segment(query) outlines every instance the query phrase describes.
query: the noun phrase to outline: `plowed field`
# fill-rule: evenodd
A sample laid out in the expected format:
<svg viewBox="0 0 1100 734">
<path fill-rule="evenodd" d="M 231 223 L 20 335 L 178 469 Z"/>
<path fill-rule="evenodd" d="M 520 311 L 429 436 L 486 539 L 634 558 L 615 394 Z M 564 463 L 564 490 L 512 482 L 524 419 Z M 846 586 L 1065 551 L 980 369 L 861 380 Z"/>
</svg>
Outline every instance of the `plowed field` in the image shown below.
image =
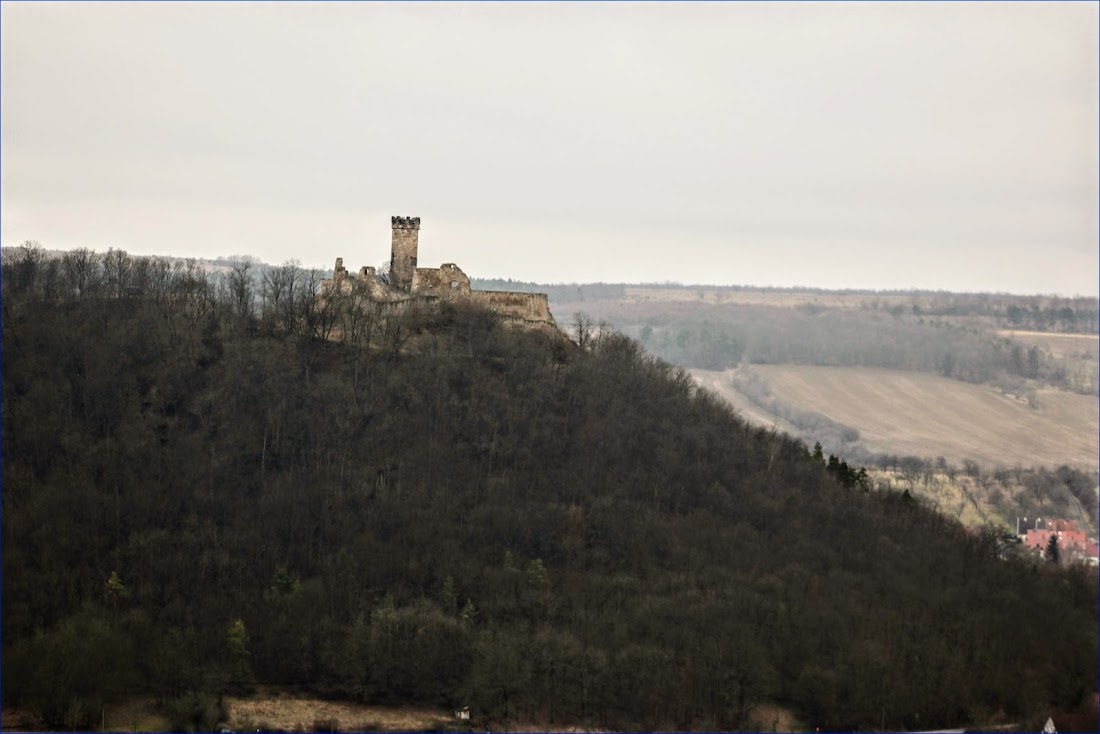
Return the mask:
<svg viewBox="0 0 1100 734">
<path fill-rule="evenodd" d="M 1030 407 L 1027 402 L 1001 393 L 988 386 L 965 383 L 925 373 L 874 368 L 845 368 L 774 365 L 751 367 L 767 381 L 776 399 L 804 410 L 814 411 L 860 431 L 862 444 L 872 451 L 926 457 L 942 456 L 956 464 L 967 458 L 986 465 L 1024 466 L 1069 464 L 1084 469 L 1097 467 L 1100 400 L 1095 397 L 1048 389 L 1037 390 L 1038 407 Z M 728 372 L 691 371 L 698 381 L 728 399 L 748 420 L 786 430 L 784 423 L 752 404 L 731 386 Z"/>
</svg>

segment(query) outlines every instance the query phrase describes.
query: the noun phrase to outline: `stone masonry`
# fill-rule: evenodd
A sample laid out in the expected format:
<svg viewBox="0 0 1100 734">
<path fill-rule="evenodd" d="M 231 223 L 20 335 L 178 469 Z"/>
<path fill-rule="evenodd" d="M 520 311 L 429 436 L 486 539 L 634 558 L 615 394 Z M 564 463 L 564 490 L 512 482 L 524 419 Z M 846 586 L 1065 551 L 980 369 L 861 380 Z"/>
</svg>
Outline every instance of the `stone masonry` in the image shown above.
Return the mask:
<svg viewBox="0 0 1100 734">
<path fill-rule="evenodd" d="M 392 229 L 391 262 L 390 270 L 391 284 L 395 287 L 407 292 L 412 290 L 417 261 L 418 235 L 420 224 L 420 217 L 409 217 L 393 216 L 391 220 Z"/>
<path fill-rule="evenodd" d="M 347 271 L 341 258 L 336 259 L 333 278 L 321 283 L 322 296 L 337 293 L 364 297 L 373 301 L 399 306 L 416 302 L 466 301 L 482 305 L 509 322 L 531 327 L 548 326 L 556 328 L 546 294 L 472 290 L 468 276 L 454 263 L 446 263 L 437 268 L 417 268 L 420 217 L 393 216 L 391 220 L 392 233 L 390 271 L 388 282 L 379 277 L 374 267 L 363 266 L 354 279 Z"/>
</svg>

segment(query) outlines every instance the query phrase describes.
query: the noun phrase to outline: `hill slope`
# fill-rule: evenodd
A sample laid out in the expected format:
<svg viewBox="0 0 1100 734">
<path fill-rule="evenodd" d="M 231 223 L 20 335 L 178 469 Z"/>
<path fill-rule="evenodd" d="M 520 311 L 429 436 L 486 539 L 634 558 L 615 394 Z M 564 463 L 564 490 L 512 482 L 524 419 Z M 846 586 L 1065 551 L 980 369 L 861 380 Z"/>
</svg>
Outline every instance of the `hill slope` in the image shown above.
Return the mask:
<svg viewBox="0 0 1100 734">
<path fill-rule="evenodd" d="M 477 724 L 523 719 L 626 728 L 738 728 L 758 705 L 782 704 L 821 728 L 942 726 L 1075 706 L 1097 685 L 1096 580 L 1080 570 L 998 560 L 996 538 L 972 533 L 896 494 L 845 490 L 799 442 L 748 425 L 681 371 L 647 357 L 632 340 L 608 333 L 582 344 L 503 329 L 490 314 L 453 308 L 375 322 L 355 344 L 333 344 L 310 337 L 311 302 L 254 303 L 191 273 L 98 293 L 50 286 L 42 270 L 3 263 L 3 695 L 5 704 L 31 707 L 57 727 L 94 725 L 101 702 L 131 692 L 148 692 L 175 706 L 191 692 L 246 691 L 254 682 L 289 685 L 374 704 L 470 705 Z"/>
</svg>

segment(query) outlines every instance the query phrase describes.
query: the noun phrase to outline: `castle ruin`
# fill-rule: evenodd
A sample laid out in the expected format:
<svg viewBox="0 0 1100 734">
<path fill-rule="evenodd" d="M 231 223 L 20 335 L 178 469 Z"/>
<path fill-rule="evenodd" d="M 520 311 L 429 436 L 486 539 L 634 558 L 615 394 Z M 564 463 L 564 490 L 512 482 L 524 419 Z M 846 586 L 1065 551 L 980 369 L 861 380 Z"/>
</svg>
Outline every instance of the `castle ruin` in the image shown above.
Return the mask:
<svg viewBox="0 0 1100 734">
<path fill-rule="evenodd" d="M 364 297 L 373 301 L 400 307 L 415 303 L 466 302 L 480 305 L 500 316 L 504 321 L 531 326 L 556 326 L 545 293 L 471 290 L 469 277 L 455 263 L 446 263 L 437 268 L 418 268 L 417 263 L 420 217 L 392 216 L 391 221 L 392 235 L 390 264 L 388 277 L 381 277 L 372 266 L 361 267 L 356 277 L 352 277 L 343 265 L 343 258 L 336 258 L 333 278 L 324 280 L 321 285 L 322 295 L 337 294 Z"/>
</svg>

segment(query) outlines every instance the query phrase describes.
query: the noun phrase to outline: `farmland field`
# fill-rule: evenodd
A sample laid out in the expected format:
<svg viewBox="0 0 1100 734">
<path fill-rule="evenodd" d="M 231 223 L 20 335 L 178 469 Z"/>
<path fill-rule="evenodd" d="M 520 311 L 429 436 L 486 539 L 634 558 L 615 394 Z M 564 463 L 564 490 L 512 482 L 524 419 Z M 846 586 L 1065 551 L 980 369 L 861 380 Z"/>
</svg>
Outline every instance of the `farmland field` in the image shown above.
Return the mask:
<svg viewBox="0 0 1100 734">
<path fill-rule="evenodd" d="M 1052 333 L 1044 332 L 1009 330 L 997 330 L 998 334 L 1027 346 L 1037 346 L 1048 351 L 1053 355 L 1058 357 L 1075 356 L 1095 361 L 1100 337 L 1093 334 Z"/>
<path fill-rule="evenodd" d="M 767 382 L 776 399 L 804 410 L 812 411 L 859 430 L 862 445 L 874 452 L 944 458 L 956 464 L 967 458 L 986 465 L 1022 466 L 1066 464 L 1095 471 L 1098 461 L 1098 398 L 1051 389 L 1037 390 L 1037 408 L 988 386 L 965 383 L 925 373 L 882 369 L 779 365 L 761 365 L 750 368 Z M 790 427 L 751 403 L 730 384 L 731 369 L 723 372 L 690 370 L 698 382 L 723 396 L 750 421 L 790 431 Z"/>
</svg>

